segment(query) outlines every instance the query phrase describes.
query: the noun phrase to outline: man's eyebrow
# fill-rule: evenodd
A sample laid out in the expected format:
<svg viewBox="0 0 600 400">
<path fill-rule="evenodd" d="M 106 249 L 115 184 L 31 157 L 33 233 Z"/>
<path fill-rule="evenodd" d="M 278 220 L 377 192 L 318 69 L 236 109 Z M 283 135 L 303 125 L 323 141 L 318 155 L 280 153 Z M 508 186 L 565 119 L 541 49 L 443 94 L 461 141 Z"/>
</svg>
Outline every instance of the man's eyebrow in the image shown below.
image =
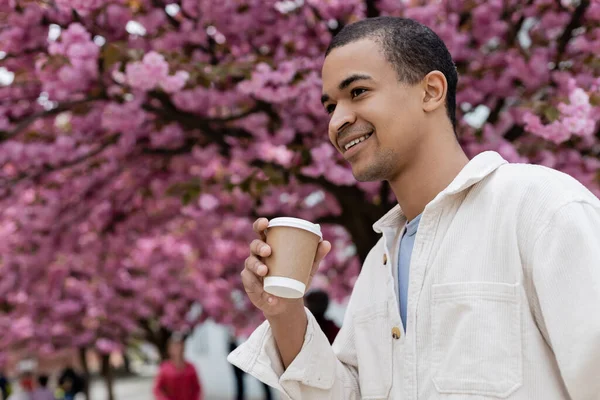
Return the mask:
<svg viewBox="0 0 600 400">
<path fill-rule="evenodd" d="M 353 83 L 360 80 L 374 80 L 369 75 L 363 74 L 353 74 L 343 80 L 338 86 L 338 90 L 341 91 L 347 88 Z M 324 104 L 328 101 L 329 101 L 329 97 L 327 94 L 323 94 L 321 98 L 321 103 Z"/>
<path fill-rule="evenodd" d="M 364 74 L 353 74 L 345 79 L 339 84 L 338 89 L 341 91 L 345 89 L 353 83 L 353 82 L 361 80 L 373 80 L 371 79 L 373 78 L 368 75 Z"/>
</svg>

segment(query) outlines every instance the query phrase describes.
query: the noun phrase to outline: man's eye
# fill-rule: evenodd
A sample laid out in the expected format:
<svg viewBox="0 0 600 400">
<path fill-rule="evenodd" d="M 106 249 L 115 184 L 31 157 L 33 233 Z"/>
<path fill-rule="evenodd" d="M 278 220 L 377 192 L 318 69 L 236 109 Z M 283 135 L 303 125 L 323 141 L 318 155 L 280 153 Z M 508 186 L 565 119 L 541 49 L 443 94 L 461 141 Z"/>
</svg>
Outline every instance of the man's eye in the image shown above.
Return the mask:
<svg viewBox="0 0 600 400">
<path fill-rule="evenodd" d="M 333 113 L 335 109 L 335 105 L 331 104 L 327 106 L 326 107 L 326 111 L 328 114 L 332 114 Z"/>
<path fill-rule="evenodd" d="M 354 98 L 362 94 L 368 90 L 361 88 L 356 88 L 352 90 L 351 93 L 352 98 Z"/>
</svg>

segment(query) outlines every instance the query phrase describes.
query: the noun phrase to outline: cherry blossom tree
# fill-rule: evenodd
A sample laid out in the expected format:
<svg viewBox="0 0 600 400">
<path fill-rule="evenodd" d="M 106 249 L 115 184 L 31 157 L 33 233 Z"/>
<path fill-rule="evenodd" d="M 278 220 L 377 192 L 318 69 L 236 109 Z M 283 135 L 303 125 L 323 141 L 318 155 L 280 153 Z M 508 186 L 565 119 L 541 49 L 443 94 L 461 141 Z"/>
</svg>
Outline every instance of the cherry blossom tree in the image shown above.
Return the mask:
<svg viewBox="0 0 600 400">
<path fill-rule="evenodd" d="M 49 352 L 68 346 L 113 351 L 134 338 L 143 338 L 163 347 L 172 331 L 187 330 L 208 317 L 247 333 L 261 319 L 243 294 L 239 276 L 252 234 L 251 223 L 258 216 L 296 216 L 319 222 L 334 246 L 314 284 L 328 288 L 337 300 L 350 292 L 361 262 L 377 239 L 370 225 L 395 203 L 387 185 L 355 182 L 347 165 L 327 141 L 327 117 L 320 104 L 322 56 L 332 36 L 347 24 L 367 16 L 394 15 L 414 18 L 433 28 L 446 41 L 461 76 L 457 96 L 460 140 L 470 156 L 484 150 L 496 150 L 510 161 L 539 163 L 568 172 L 600 196 L 600 77 L 600 2 L 596 0 L 378 0 L 323 1 L 319 0 L 224 0 L 219 2 L 188 0 L 10 0 L 0 3 L 0 324 L 5 334 L 0 340 L 0 349 L 20 347 Z"/>
</svg>

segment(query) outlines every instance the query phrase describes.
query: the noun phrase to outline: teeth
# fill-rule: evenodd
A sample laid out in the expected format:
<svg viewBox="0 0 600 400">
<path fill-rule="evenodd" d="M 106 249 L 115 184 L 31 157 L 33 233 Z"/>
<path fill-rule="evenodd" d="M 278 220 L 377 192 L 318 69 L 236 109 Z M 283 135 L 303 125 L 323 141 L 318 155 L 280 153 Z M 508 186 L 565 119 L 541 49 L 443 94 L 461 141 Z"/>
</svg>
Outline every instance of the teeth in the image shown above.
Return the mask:
<svg viewBox="0 0 600 400">
<path fill-rule="evenodd" d="M 352 141 L 345 145 L 345 150 L 348 150 L 355 145 L 365 140 L 371 136 L 371 134 L 367 134 L 367 135 L 362 136 Z"/>
</svg>

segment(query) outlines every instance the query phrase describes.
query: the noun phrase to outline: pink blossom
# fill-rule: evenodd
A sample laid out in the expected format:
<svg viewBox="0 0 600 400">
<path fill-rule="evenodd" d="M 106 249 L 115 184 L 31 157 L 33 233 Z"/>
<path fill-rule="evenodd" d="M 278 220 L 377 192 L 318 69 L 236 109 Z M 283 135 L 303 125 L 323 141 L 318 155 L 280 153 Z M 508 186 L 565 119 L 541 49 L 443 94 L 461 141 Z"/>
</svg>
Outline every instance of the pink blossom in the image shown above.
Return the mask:
<svg viewBox="0 0 600 400">
<path fill-rule="evenodd" d="M 71 8 L 77 11 L 86 13 L 84 12 L 92 11 L 102 6 L 105 0 L 56 0 L 56 4 L 61 8 L 67 11 L 71 9 Z"/>
<path fill-rule="evenodd" d="M 101 338 L 96 341 L 96 348 L 102 353 L 108 354 L 109 353 L 120 350 L 121 346 L 121 345 L 113 341 L 107 339 Z"/>
<path fill-rule="evenodd" d="M 155 88 L 158 84 L 166 79 L 168 75 L 169 68 L 168 64 L 163 56 L 157 52 L 151 51 L 144 56 L 141 62 L 136 62 L 128 64 L 126 68 L 126 76 L 129 84 L 136 89 L 147 90 Z"/>
<path fill-rule="evenodd" d="M 153 78 L 149 77 L 148 74 L 147 67 L 143 63 L 137 62 L 139 63 L 132 63 L 127 65 L 125 74 L 127 79 L 128 84 L 137 89 L 144 90 L 150 90 L 155 87 L 157 81 Z"/>
<path fill-rule="evenodd" d="M 215 209 L 219 204 L 219 200 L 214 196 L 210 194 L 202 194 L 199 199 L 199 204 L 200 208 L 207 211 L 211 211 Z"/>
<path fill-rule="evenodd" d="M 189 77 L 189 73 L 185 71 L 177 71 L 173 76 L 168 76 L 161 81 L 160 85 L 163 90 L 168 93 L 175 93 L 180 91 L 185 85 Z"/>
<path fill-rule="evenodd" d="M 141 126 L 145 119 L 145 113 L 136 106 L 138 105 L 132 102 L 122 104 L 110 103 L 104 110 L 102 116 L 102 127 L 110 131 L 128 133 L 136 131 Z"/>
</svg>

